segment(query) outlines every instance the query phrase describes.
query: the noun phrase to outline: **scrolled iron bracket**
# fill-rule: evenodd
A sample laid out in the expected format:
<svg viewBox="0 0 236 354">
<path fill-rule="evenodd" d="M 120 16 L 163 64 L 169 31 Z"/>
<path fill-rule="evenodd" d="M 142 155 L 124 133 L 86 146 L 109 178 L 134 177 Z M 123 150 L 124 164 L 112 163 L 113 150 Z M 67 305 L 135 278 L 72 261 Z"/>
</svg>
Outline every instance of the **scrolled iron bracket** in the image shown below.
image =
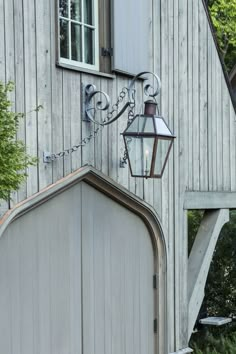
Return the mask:
<svg viewBox="0 0 236 354">
<path fill-rule="evenodd" d="M 157 75 L 149 71 L 145 71 L 140 73 L 133 77 L 129 84 L 127 88 L 123 88 L 121 92 L 118 97 L 117 101 L 112 107 L 111 112 L 108 112 L 107 117 L 101 121 L 96 120 L 96 112 L 101 111 L 108 111 L 110 106 L 110 99 L 107 93 L 96 89 L 96 85 L 88 84 L 82 88 L 84 96 L 84 120 L 92 122 L 103 126 L 108 125 L 114 122 L 125 112 L 128 107 L 134 108 L 136 104 L 135 98 L 136 92 L 135 88 L 135 84 L 137 80 L 143 77 L 145 83 L 148 79 L 148 81 L 143 87 L 144 95 L 151 98 L 155 98 L 160 92 L 161 87 L 161 83 L 160 79 Z M 118 111 L 120 104 L 124 99 L 126 92 L 128 97 L 127 101 L 119 111 Z M 150 77 L 145 77 L 143 76 L 147 75 L 152 77 L 152 83 L 150 83 Z M 99 100 L 96 101 L 97 94 L 99 96 Z M 113 116 L 114 112 L 117 115 Z"/>
<path fill-rule="evenodd" d="M 95 113 L 98 109 L 98 111 L 102 110 L 103 111 L 108 110 L 108 109 L 110 105 L 110 99 L 108 95 L 104 92 L 96 89 L 96 86 L 91 84 L 89 84 L 84 87 L 85 92 L 85 120 L 87 121 L 91 121 L 97 124 L 102 124 L 95 120 Z M 95 105 L 92 104 L 93 97 L 98 94 L 102 95 L 105 99 L 105 104 L 101 99 L 97 101 Z"/>
</svg>

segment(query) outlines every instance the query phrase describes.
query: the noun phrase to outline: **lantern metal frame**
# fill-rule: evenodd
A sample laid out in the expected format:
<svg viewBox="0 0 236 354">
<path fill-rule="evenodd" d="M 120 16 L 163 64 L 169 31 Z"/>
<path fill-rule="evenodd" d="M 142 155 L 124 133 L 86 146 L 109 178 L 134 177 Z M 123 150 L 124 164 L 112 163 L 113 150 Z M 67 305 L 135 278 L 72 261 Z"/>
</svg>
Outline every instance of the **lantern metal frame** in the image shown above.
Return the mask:
<svg viewBox="0 0 236 354">
<path fill-rule="evenodd" d="M 122 134 L 124 139 L 125 148 L 128 153 L 129 147 L 125 138 L 125 137 L 136 138 L 142 138 L 147 139 L 149 138 L 154 139 L 152 157 L 150 170 L 144 170 L 145 174 L 134 174 L 129 153 L 127 155 L 130 171 L 132 177 L 153 178 L 161 178 L 164 172 L 173 143 L 176 137 L 169 128 L 165 120 L 162 116 L 158 115 L 153 115 L 144 114 L 140 115 L 135 115 L 134 119 L 139 117 L 142 118 L 148 118 L 153 120 L 154 133 L 144 132 L 138 132 L 126 131 L 129 129 L 129 125 Z M 155 167 L 156 157 L 158 146 L 158 140 L 166 140 L 170 142 L 161 170 L 161 173 L 155 173 Z M 155 117 L 163 120 L 165 124 L 168 128 L 171 134 L 170 136 L 163 135 L 158 133 L 157 128 L 155 122 Z"/>
</svg>

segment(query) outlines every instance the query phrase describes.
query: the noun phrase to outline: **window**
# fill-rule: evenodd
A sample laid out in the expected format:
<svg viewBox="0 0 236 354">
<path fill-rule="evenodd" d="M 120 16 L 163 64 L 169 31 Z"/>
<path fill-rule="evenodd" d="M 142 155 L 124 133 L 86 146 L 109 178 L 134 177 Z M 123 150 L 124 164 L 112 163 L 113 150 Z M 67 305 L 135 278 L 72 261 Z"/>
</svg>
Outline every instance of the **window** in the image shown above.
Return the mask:
<svg viewBox="0 0 236 354">
<path fill-rule="evenodd" d="M 152 35 L 152 0 L 56 0 L 58 4 L 58 31 L 59 35 L 58 46 L 58 64 L 71 69 L 98 71 L 105 74 L 110 74 L 115 71 L 130 75 L 134 75 L 142 71 L 146 71 L 150 70 L 150 46 Z"/>
<path fill-rule="evenodd" d="M 81 67 L 82 68 L 97 70 L 99 69 L 99 56 L 98 49 L 99 51 L 98 38 L 98 0 L 59 0 L 59 63 L 68 64 Z"/>
</svg>

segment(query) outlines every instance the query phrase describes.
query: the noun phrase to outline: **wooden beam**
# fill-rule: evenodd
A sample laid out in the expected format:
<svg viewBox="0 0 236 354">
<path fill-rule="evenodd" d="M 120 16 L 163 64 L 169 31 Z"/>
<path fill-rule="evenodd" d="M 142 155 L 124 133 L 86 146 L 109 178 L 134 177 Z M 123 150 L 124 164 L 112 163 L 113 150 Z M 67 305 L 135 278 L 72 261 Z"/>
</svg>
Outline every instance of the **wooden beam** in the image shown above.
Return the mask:
<svg viewBox="0 0 236 354">
<path fill-rule="evenodd" d="M 195 240 L 189 257 L 188 266 L 188 297 L 189 301 L 188 330 L 189 339 L 190 337 L 204 297 L 204 291 L 208 273 L 215 248 L 220 232 L 224 224 L 229 221 L 229 209 L 220 209 L 218 210 L 210 210 L 206 211 L 202 221 Z"/>
<path fill-rule="evenodd" d="M 186 192 L 185 194 L 184 209 L 203 209 L 201 210 L 210 209 L 236 209 L 236 192 Z"/>
</svg>

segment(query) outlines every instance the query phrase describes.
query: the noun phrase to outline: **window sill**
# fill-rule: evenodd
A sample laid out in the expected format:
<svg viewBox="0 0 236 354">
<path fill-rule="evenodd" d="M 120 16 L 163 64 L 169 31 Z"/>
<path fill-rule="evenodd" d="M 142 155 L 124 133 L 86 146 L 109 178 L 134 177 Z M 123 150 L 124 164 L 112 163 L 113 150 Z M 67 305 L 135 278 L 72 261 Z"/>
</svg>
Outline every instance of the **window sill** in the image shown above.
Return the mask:
<svg viewBox="0 0 236 354">
<path fill-rule="evenodd" d="M 111 79 L 115 79 L 116 77 L 117 76 L 113 74 L 109 74 L 93 70 L 77 67 L 73 65 L 57 62 L 56 65 L 58 68 L 62 68 L 75 71 L 78 72 L 94 75 Z"/>
</svg>

